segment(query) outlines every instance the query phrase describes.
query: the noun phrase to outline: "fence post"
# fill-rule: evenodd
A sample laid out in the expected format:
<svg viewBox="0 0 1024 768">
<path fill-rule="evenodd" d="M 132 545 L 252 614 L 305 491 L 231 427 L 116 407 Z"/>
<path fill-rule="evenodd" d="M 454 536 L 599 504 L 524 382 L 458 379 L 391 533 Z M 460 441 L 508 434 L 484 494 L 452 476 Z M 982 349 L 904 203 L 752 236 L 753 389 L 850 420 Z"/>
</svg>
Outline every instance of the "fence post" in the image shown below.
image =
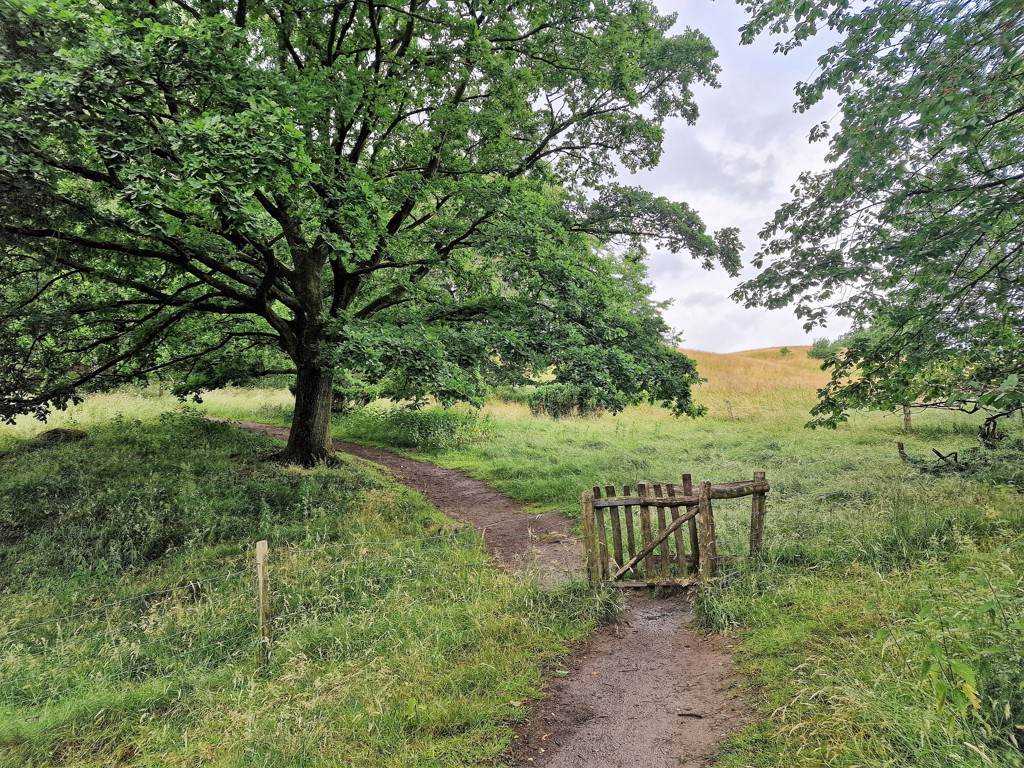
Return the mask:
<svg viewBox="0 0 1024 768">
<path fill-rule="evenodd" d="M 754 492 L 752 506 L 750 536 L 750 546 L 749 555 L 751 559 L 759 558 L 762 551 L 764 525 L 766 510 L 766 496 L 764 492 Z M 765 472 L 754 472 L 754 482 L 763 482 L 766 477 Z"/>
<path fill-rule="evenodd" d="M 691 518 L 688 524 L 690 543 L 690 551 L 691 555 L 690 568 L 690 572 L 696 574 L 699 568 L 700 552 L 698 529 L 696 519 Z M 693 496 L 692 478 L 690 473 L 682 474 L 683 496 Z"/>
<path fill-rule="evenodd" d="M 711 483 L 707 481 L 702 481 L 699 486 L 699 511 L 698 518 L 700 554 L 699 565 L 700 581 L 705 582 L 715 575 L 717 564 L 717 549 L 711 499 Z"/>
<path fill-rule="evenodd" d="M 256 543 L 255 554 L 257 578 L 258 636 L 257 672 L 264 673 L 269 665 L 271 637 L 271 621 L 270 588 L 267 568 L 269 555 L 268 540 L 261 540 Z"/>
</svg>

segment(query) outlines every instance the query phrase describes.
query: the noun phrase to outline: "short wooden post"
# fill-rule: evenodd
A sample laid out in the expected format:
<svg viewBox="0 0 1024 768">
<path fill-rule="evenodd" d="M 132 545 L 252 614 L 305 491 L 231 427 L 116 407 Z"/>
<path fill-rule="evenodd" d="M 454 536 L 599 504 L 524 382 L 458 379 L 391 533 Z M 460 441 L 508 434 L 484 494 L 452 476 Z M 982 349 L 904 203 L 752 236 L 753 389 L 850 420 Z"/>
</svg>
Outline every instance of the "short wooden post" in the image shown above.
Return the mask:
<svg viewBox="0 0 1024 768">
<path fill-rule="evenodd" d="M 912 423 L 911 410 L 908 405 L 902 405 L 903 423 L 903 432 L 909 434 L 912 430 Z"/>
<path fill-rule="evenodd" d="M 716 571 L 717 549 L 711 499 L 711 483 L 707 481 L 702 481 L 699 486 L 698 498 L 699 502 L 697 521 L 698 519 L 700 560 L 699 571 L 701 581 L 707 581 L 715 575 Z"/>
<path fill-rule="evenodd" d="M 267 540 L 261 540 L 256 543 L 255 553 L 257 581 L 258 628 L 259 642 L 257 658 L 257 671 L 263 674 L 268 668 L 269 664 L 272 627 L 270 592 L 268 573 L 268 567 L 269 549 Z"/>
<path fill-rule="evenodd" d="M 659 564 L 662 577 L 666 578 L 670 577 L 670 567 L 669 544 L 666 539 L 661 545 L 656 559 Z M 660 536 L 662 532 L 666 530 L 668 526 L 665 506 L 659 504 L 656 506 L 658 525 L 657 535 Z M 661 484 L 653 484 L 654 497 L 660 499 L 664 498 L 664 490 Z"/>
<path fill-rule="evenodd" d="M 698 525 L 696 519 L 691 519 L 688 524 L 689 530 L 691 561 L 690 573 L 698 573 L 700 552 L 698 530 Z M 683 491 L 683 495 L 688 497 L 693 495 L 692 477 L 688 473 L 682 475 Z"/>
<path fill-rule="evenodd" d="M 750 536 L 750 547 L 749 554 L 751 559 L 759 558 L 762 552 L 764 527 L 766 510 L 766 493 L 762 492 L 754 492 L 752 506 Z M 754 472 L 754 482 L 764 482 L 766 476 L 764 472 Z"/>
</svg>

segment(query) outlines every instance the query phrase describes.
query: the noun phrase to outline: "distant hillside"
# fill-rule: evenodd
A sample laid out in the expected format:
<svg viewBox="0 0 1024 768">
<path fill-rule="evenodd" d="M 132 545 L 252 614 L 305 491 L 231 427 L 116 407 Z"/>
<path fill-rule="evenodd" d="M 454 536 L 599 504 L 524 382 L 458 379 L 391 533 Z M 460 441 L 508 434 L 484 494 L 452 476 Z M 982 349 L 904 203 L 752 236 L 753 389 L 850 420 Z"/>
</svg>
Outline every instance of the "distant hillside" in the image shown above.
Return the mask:
<svg viewBox="0 0 1024 768">
<path fill-rule="evenodd" d="M 828 375 L 820 369 L 820 361 L 807 357 L 809 346 L 791 346 L 789 354 L 783 355 L 780 347 L 751 350 L 723 354 L 692 350 L 681 350 L 697 361 L 699 374 L 708 381 L 695 389 L 695 400 L 709 408 L 711 418 L 728 418 L 727 400 L 730 404 L 734 417 L 738 418 L 776 410 L 780 416 L 805 418 L 809 409 L 815 403 L 815 393 L 828 379 Z"/>
</svg>

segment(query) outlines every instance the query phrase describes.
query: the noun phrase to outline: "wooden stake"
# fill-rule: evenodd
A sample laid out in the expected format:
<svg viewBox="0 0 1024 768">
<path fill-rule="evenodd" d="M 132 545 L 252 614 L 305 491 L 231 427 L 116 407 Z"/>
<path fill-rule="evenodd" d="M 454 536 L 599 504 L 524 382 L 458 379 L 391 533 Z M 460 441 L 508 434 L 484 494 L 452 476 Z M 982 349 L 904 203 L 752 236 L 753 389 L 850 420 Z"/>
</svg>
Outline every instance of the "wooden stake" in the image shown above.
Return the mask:
<svg viewBox="0 0 1024 768">
<path fill-rule="evenodd" d="M 272 635 L 271 597 L 268 570 L 269 549 L 267 539 L 256 542 L 255 553 L 257 580 L 257 595 L 259 644 L 257 658 L 257 671 L 262 674 L 268 669 L 270 657 L 270 650 Z"/>
<path fill-rule="evenodd" d="M 701 580 L 706 582 L 716 574 L 716 566 L 717 550 L 710 492 L 710 482 L 704 481 L 699 484 L 698 524 L 699 534 L 700 562 L 699 569 Z"/>
<path fill-rule="evenodd" d="M 648 505 L 644 503 L 644 499 L 648 496 L 648 488 L 646 483 L 640 483 L 637 488 L 639 496 L 641 500 L 640 508 L 640 520 L 642 547 L 644 551 L 649 551 L 648 548 L 653 538 L 650 515 L 650 509 Z M 642 560 L 642 571 L 644 577 L 649 577 L 653 571 L 652 564 L 652 558 L 648 556 Z"/>
<path fill-rule="evenodd" d="M 659 567 L 662 577 L 667 578 L 670 576 L 670 566 L 669 547 L 666 537 L 661 545 L 658 558 Z M 659 536 L 667 527 L 666 508 L 660 504 L 656 506 L 658 523 L 658 532 Z M 662 485 L 658 484 L 654 484 L 653 488 L 655 498 L 664 498 Z"/>
<path fill-rule="evenodd" d="M 674 535 L 675 548 L 677 568 L 677 577 L 684 577 L 687 573 L 686 558 L 683 535 L 681 528 L 676 528 Z M 673 483 L 667 486 L 668 497 L 675 497 L 676 493 L 676 488 Z M 672 507 L 670 511 L 673 523 L 679 518 L 678 508 Z"/>
<path fill-rule="evenodd" d="M 766 510 L 766 496 L 764 491 L 753 495 L 750 534 L 750 558 L 754 559 L 759 558 L 762 552 L 764 526 Z M 764 481 L 766 476 L 764 472 L 754 472 L 754 482 Z"/>
<path fill-rule="evenodd" d="M 698 528 L 696 519 L 691 518 L 689 522 L 690 553 L 691 555 L 691 573 L 697 574 L 699 566 L 699 545 Z M 683 495 L 688 497 L 693 495 L 692 479 L 690 474 L 682 474 L 683 491 Z"/>
</svg>

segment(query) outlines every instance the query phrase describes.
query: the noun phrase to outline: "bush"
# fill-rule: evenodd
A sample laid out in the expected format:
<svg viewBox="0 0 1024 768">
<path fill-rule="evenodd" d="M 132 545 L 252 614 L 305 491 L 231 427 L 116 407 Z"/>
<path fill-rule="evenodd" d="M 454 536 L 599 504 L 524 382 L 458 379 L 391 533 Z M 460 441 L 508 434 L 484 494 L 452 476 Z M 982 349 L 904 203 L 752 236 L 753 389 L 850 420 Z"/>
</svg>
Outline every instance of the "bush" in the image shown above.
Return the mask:
<svg viewBox="0 0 1024 768">
<path fill-rule="evenodd" d="M 476 411 L 438 407 L 418 409 L 408 408 L 390 408 L 384 409 L 371 407 L 353 412 L 342 421 L 341 428 L 346 437 L 390 446 L 434 452 L 461 447 L 486 433 L 491 425 L 489 419 L 480 416 Z"/>
<path fill-rule="evenodd" d="M 504 385 L 491 387 L 488 393 L 489 397 L 504 402 L 525 405 L 529 405 L 530 397 L 537 391 L 537 386 L 533 385 L 518 386 Z"/>
<path fill-rule="evenodd" d="M 595 415 L 605 411 L 605 404 L 600 391 L 591 385 L 566 383 L 552 383 L 540 386 L 528 396 L 528 404 L 532 413 L 536 415 L 546 414 L 554 418 Z"/>
<path fill-rule="evenodd" d="M 840 347 L 839 341 L 832 342 L 828 338 L 818 338 L 813 340 L 811 347 L 808 351 L 808 357 L 813 359 L 824 360 L 838 351 Z"/>
</svg>

